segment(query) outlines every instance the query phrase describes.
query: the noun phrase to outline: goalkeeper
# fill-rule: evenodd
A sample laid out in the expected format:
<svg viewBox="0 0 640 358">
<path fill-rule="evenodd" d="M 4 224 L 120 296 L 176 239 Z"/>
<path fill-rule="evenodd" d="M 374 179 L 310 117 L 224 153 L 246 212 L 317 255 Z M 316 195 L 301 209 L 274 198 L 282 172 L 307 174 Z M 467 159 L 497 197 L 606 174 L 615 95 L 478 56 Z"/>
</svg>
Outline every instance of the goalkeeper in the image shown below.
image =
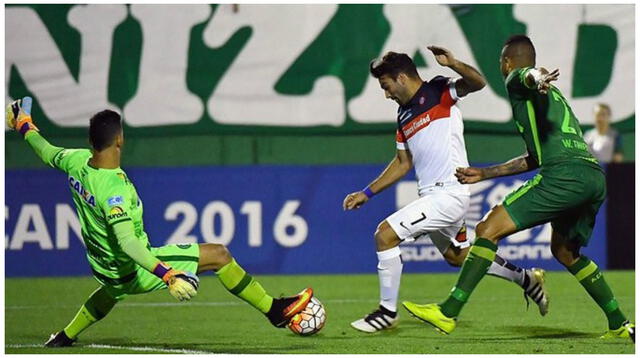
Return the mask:
<svg viewBox="0 0 640 358">
<path fill-rule="evenodd" d="M 68 174 L 68 182 L 81 225 L 81 233 L 87 249 L 87 258 L 94 276 L 101 285 L 90 296 L 70 323 L 62 330 L 51 335 L 45 346 L 50 347 L 72 346 L 80 333 L 107 315 L 117 302 L 129 295 L 145 293 L 167 288 L 172 296 L 181 301 L 189 300 L 197 294 L 199 280 L 196 274 L 211 270 L 215 271 L 224 287 L 266 315 L 270 322 L 277 327 L 284 327 L 293 316 L 304 308 L 313 294 L 309 287 L 294 297 L 274 298 L 267 294 L 261 285 L 243 270 L 233 258 L 225 246 L 217 244 L 197 244 L 171 245 L 155 248 L 151 248 L 142 221 L 143 206 L 134 186 L 126 174 L 119 166 L 124 140 L 122 122 L 119 114 L 110 110 L 101 111 L 90 118 L 89 139 L 92 149 L 66 149 L 53 146 L 41 136 L 30 115 L 31 97 L 26 97 L 7 105 L 6 118 L 9 128 L 18 131 L 39 157 L 47 164 Z"/>
</svg>

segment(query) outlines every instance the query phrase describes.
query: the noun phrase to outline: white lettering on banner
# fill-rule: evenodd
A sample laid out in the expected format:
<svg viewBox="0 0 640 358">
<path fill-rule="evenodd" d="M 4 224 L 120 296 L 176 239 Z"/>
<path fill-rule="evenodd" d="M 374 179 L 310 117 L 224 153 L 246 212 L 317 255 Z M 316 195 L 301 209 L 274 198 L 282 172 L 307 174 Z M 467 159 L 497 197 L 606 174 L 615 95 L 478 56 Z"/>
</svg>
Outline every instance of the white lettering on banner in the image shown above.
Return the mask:
<svg viewBox="0 0 640 358">
<path fill-rule="evenodd" d="M 475 228 L 476 224 L 480 221 L 486 213 L 483 207 L 484 202 L 485 198 L 481 193 L 493 185 L 493 180 L 487 180 L 472 184 L 469 186 L 470 194 L 470 198 L 469 207 L 466 214 L 465 219 L 468 229 L 467 233 Z"/>
<path fill-rule="evenodd" d="M 42 213 L 39 205 L 35 204 L 24 204 L 21 208 L 9 247 L 10 250 L 21 250 L 25 243 L 38 243 L 42 250 L 49 250 L 53 249 L 53 244 Z M 33 230 L 29 230 L 30 224 L 33 224 Z"/>
<path fill-rule="evenodd" d="M 507 260 L 522 260 L 524 259 L 533 260 L 543 259 L 547 260 L 552 259 L 552 254 L 550 249 L 550 245 L 501 245 L 498 249 L 498 254 Z"/>
<path fill-rule="evenodd" d="M 55 210 L 56 226 L 56 249 L 61 250 L 65 250 L 69 248 L 69 234 L 71 229 L 75 235 L 79 238 L 81 243 L 84 245 L 81 232 L 81 226 L 75 210 L 69 204 L 56 204 Z"/>
<path fill-rule="evenodd" d="M 193 26 L 206 20 L 212 11 L 208 4 L 193 5 L 131 5 L 131 13 L 141 24 L 144 39 L 140 67 L 140 78 L 136 94 L 125 107 L 124 112 L 128 124 L 135 126 L 147 126 L 196 123 L 202 116 L 205 108 L 201 100 L 187 89 L 186 75 L 190 33 Z"/>
<path fill-rule="evenodd" d="M 229 245 L 233 237 L 235 229 L 235 221 L 233 211 L 229 205 L 222 201 L 213 201 L 205 206 L 201 215 L 200 227 L 202 236 L 205 242 L 210 243 L 214 243 L 224 245 Z M 220 217 L 220 223 L 219 234 L 216 234 L 215 219 L 216 215 Z"/>
<path fill-rule="evenodd" d="M 294 214 L 301 204 L 299 200 L 288 200 L 279 213 L 274 223 L 273 232 L 276 242 L 285 247 L 296 247 L 301 245 L 306 239 L 308 235 L 308 226 L 305 219 L 299 215 Z M 290 234 L 286 231 L 288 227 L 292 228 L 292 232 Z"/>
<path fill-rule="evenodd" d="M 542 226 L 542 230 L 539 232 L 534 240 L 534 242 L 539 243 L 545 243 L 550 244 L 551 242 L 552 232 L 553 230 L 551 224 L 546 224 Z"/>
<path fill-rule="evenodd" d="M 284 95 L 277 93 L 274 89 L 276 82 L 302 53 L 309 44 L 320 34 L 337 10 L 338 5 L 329 4 L 323 5 L 242 5 L 240 11 L 234 13 L 231 6 L 218 6 L 203 35 L 205 44 L 214 48 L 224 45 L 232 35 L 245 26 L 250 26 L 252 30 L 251 37 L 220 81 L 207 105 L 208 112 L 218 123 L 241 125 L 307 126 L 324 125 L 341 126 L 345 120 L 344 88 L 340 80 L 332 76 L 325 76 L 317 80 L 311 93 L 307 95 Z"/>
<path fill-rule="evenodd" d="M 634 35 L 635 13 L 633 4 L 619 5 L 598 5 L 594 4 L 574 6 L 566 6 L 549 4 L 541 5 L 529 5 L 519 4 L 514 6 L 514 17 L 526 24 L 528 33 L 536 47 L 537 65 L 552 69 L 559 68 L 561 73 L 557 85 L 568 99 L 572 109 L 582 124 L 594 124 L 594 118 L 592 112 L 594 104 L 601 101 L 611 103 L 616 120 L 627 118 L 635 112 L 635 71 Z M 617 38 L 617 46 L 610 80 L 604 92 L 592 97 L 571 98 L 571 87 L 574 82 L 574 63 L 576 59 L 578 26 L 582 24 L 605 25 L 615 29 Z"/>
<path fill-rule="evenodd" d="M 81 48 L 79 72 L 77 81 L 72 76 L 58 48 L 46 27 L 34 10 L 26 7 L 9 7 L 5 9 L 5 29 L 10 29 L 5 36 L 5 88 L 9 89 L 11 67 L 15 66 L 26 85 L 36 98 L 48 118 L 57 125 L 66 127 L 73 126 L 87 126 L 89 117 L 98 109 L 109 108 L 116 109 L 108 101 L 107 93 L 113 34 L 115 27 L 125 19 L 127 10 L 125 5 L 76 5 L 68 12 L 68 23 L 81 33 Z M 10 102 L 9 98 L 5 96 L 5 103 Z"/>
<path fill-rule="evenodd" d="M 419 52 L 428 64 L 428 68 L 419 68 L 418 70 L 423 80 L 429 80 L 437 75 L 443 75 L 455 78 L 460 77 L 456 73 L 439 65 L 435 60 L 433 54 L 425 47 L 432 44 L 442 46 L 452 51 L 455 57 L 479 69 L 465 36 L 456 19 L 447 5 L 385 5 L 384 13 L 391 26 L 391 33 L 381 52 L 380 56 L 389 51 L 402 52 L 412 56 L 415 52 Z M 366 123 L 395 121 L 397 104 L 384 98 L 384 93 L 380 88 L 378 80 L 369 75 L 365 88 L 361 94 L 350 101 L 348 106 L 350 115 L 357 121 Z M 511 117 L 511 110 L 506 100 L 499 97 L 488 85 L 483 90 L 470 95 L 459 103 L 464 118 L 470 118 L 493 122 L 507 122 Z M 496 54 L 496 67 L 498 59 Z"/>
<path fill-rule="evenodd" d="M 12 235 L 6 230 L 5 233 L 5 249 L 14 250 L 23 250 L 24 243 L 35 242 L 39 243 L 40 248 L 44 250 L 50 250 L 54 248 L 40 205 L 36 204 L 25 204 L 21 206 L 17 221 Z M 71 231 L 77 237 L 80 243 L 84 246 L 81 231 L 81 226 L 79 220 L 75 211 L 71 205 L 64 203 L 59 203 L 55 205 L 55 249 L 60 250 L 65 250 L 69 249 L 69 239 Z M 9 219 L 9 208 L 5 205 L 5 221 Z M 33 224 L 33 229 L 29 230 L 30 225 Z M 13 236 L 10 241 L 9 236 Z"/>
<path fill-rule="evenodd" d="M 191 203 L 184 201 L 178 201 L 170 204 L 166 209 L 164 215 L 165 220 L 173 221 L 177 220 L 179 215 L 183 215 L 183 220 L 174 231 L 166 242 L 167 245 L 175 244 L 198 243 L 198 237 L 190 234 L 198 219 L 198 214 L 196 208 Z"/>
<path fill-rule="evenodd" d="M 403 262 L 418 261 L 443 261 L 444 259 L 442 255 L 439 251 L 436 246 L 405 246 L 400 246 L 402 258 Z"/>
<path fill-rule="evenodd" d="M 236 227 L 236 222 L 233 210 L 225 201 L 214 201 L 207 204 L 200 215 L 200 233 L 204 242 L 216 243 L 227 245 L 233 240 Z M 295 213 L 301 205 L 300 200 L 290 200 L 285 202 L 273 223 L 273 233 L 275 241 L 281 246 L 290 248 L 302 245 L 307 239 L 309 230 L 307 222 L 303 217 Z M 169 237 L 166 244 L 197 243 L 199 236 L 190 234 L 198 221 L 198 211 L 191 203 L 184 201 L 177 201 L 168 205 L 164 213 L 165 220 L 176 221 L 179 215 L 183 215 L 183 220 Z M 249 247 L 259 247 L 263 245 L 262 234 L 263 221 L 262 210 L 262 203 L 258 201 L 245 201 L 240 208 L 240 213 L 247 215 L 248 222 L 247 229 Z M 215 225 L 215 216 L 219 216 L 219 227 Z"/>
<path fill-rule="evenodd" d="M 200 217 L 200 236 L 191 233 L 198 222 L 199 213 L 193 204 L 186 201 L 177 201 L 169 204 L 164 213 L 164 219 L 168 221 L 177 221 L 182 215 L 182 219 L 164 244 L 199 243 L 199 236 L 205 242 L 227 245 L 233 240 L 236 228 L 236 222 L 233 210 L 230 205 L 223 201 L 212 201 L 203 208 Z M 53 250 L 54 246 L 40 206 L 36 204 L 23 204 L 20 208 L 16 224 L 12 235 L 5 229 L 5 249 L 12 250 L 22 250 L 25 243 L 38 243 L 42 250 Z M 272 230 L 275 242 L 284 247 L 291 248 L 302 245 L 307 239 L 309 232 L 309 228 L 305 218 L 296 213 L 302 203 L 298 200 L 287 200 L 279 211 L 274 221 Z M 67 203 L 57 203 L 55 207 L 55 249 L 66 250 L 70 247 L 70 234 L 73 233 L 84 247 L 80 222 L 74 209 Z M 249 247 L 261 247 L 263 243 L 262 238 L 263 217 L 262 212 L 262 201 L 244 201 L 239 210 L 241 214 L 247 215 L 248 223 L 247 227 L 248 235 L 247 240 Z M 10 212 L 9 207 L 5 205 L 5 228 Z M 217 215 L 219 219 L 219 225 L 215 225 Z"/>
<path fill-rule="evenodd" d="M 241 213 L 247 215 L 247 219 L 248 221 L 247 225 L 248 231 L 248 243 L 250 247 L 260 247 L 262 244 L 262 203 L 258 201 L 246 201 L 242 206 L 240 210 Z"/>
</svg>

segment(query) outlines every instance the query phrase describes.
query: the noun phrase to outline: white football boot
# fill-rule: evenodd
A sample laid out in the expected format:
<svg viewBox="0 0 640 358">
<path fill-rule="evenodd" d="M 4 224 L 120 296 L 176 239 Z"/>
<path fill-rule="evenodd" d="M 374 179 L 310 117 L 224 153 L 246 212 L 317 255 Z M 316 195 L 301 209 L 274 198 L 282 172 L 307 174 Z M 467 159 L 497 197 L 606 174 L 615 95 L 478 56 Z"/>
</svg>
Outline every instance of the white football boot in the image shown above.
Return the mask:
<svg viewBox="0 0 640 358">
<path fill-rule="evenodd" d="M 549 307 L 549 298 L 546 290 L 544 286 L 544 282 L 545 270 L 538 268 L 532 268 L 528 270 L 525 270 L 524 285 L 523 284 L 524 292 L 524 296 L 527 303 L 527 309 L 529 305 L 529 298 L 531 298 L 538 306 L 540 314 L 544 316 L 548 313 Z"/>
<path fill-rule="evenodd" d="M 397 325 L 399 320 L 397 312 L 393 312 L 381 306 L 380 307 L 363 318 L 352 322 L 351 325 L 356 330 L 367 333 L 373 333 L 384 330 L 393 328 Z"/>
</svg>

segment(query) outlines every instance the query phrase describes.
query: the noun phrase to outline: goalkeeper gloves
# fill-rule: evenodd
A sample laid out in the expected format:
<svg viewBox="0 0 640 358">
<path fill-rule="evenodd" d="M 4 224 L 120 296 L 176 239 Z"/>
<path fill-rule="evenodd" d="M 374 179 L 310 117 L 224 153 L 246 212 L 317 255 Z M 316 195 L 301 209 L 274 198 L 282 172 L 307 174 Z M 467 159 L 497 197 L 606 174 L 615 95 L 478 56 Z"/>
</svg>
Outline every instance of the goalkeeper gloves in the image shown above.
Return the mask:
<svg viewBox="0 0 640 358">
<path fill-rule="evenodd" d="M 24 136 L 28 131 L 33 130 L 39 131 L 38 129 L 33 123 L 31 116 L 32 98 L 27 96 L 22 99 L 15 100 L 6 107 L 5 117 L 8 128 L 19 131 Z"/>
<path fill-rule="evenodd" d="M 188 272 L 176 270 L 163 263 L 159 263 L 156 267 L 153 272 L 157 276 L 159 277 L 168 285 L 169 293 L 179 301 L 187 301 L 196 296 L 199 285 L 199 279 L 195 274 Z"/>
</svg>

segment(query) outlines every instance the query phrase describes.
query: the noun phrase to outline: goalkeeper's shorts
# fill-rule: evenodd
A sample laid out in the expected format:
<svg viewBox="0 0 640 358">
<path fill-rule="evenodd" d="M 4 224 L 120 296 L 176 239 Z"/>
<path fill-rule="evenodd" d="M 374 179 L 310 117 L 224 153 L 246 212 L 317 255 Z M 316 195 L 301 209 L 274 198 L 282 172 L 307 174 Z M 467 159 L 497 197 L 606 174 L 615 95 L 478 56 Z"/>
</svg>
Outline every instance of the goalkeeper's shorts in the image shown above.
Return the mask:
<svg viewBox="0 0 640 358">
<path fill-rule="evenodd" d="M 199 244 L 178 244 L 176 245 L 169 245 L 150 249 L 151 253 L 163 262 L 171 266 L 173 269 L 195 273 L 197 272 L 199 256 Z M 107 293 L 118 300 L 124 299 L 127 295 L 131 295 L 151 292 L 166 288 L 166 284 L 159 278 L 142 267 L 138 265 L 135 278 L 128 282 L 117 285 L 104 285 Z"/>
</svg>

